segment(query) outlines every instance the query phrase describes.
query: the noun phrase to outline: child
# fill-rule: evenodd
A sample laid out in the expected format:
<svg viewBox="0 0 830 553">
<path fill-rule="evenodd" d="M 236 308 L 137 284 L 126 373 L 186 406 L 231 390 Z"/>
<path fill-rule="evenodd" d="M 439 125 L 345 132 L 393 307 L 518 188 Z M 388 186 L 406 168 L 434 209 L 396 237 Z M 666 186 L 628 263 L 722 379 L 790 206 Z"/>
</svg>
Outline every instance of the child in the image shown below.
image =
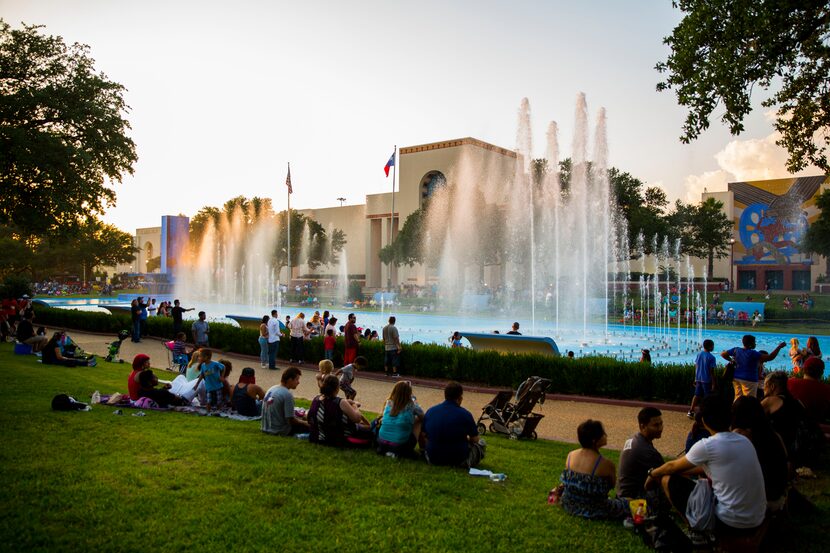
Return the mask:
<svg viewBox="0 0 830 553">
<path fill-rule="evenodd" d="M 206 400 L 208 412 L 218 406 L 219 399 L 219 395 L 223 387 L 222 380 L 222 375 L 224 371 L 224 367 L 220 363 L 212 361 L 212 352 L 206 348 L 202 348 L 200 357 L 199 374 L 193 389 L 197 390 L 200 382 L 204 381 L 206 396 Z"/>
<path fill-rule="evenodd" d="M 325 359 L 333 362 L 334 358 L 334 354 L 336 341 L 333 328 L 328 328 L 326 332 L 326 336 L 324 338 L 324 351 Z"/>
<path fill-rule="evenodd" d="M 715 392 L 716 384 L 716 379 L 714 373 L 716 366 L 716 358 L 711 353 L 714 349 L 714 342 L 707 338 L 703 343 L 703 350 L 697 356 L 695 362 L 695 389 L 690 408 L 690 410 L 687 414 L 687 418 L 694 419 L 697 403 L 703 398 L 710 395 Z"/>
<path fill-rule="evenodd" d="M 333 363 L 329 358 L 322 360 L 318 363 L 319 372 L 316 376 L 317 383 L 319 388 L 321 388 L 325 377 L 331 374 L 334 368 Z"/>
<path fill-rule="evenodd" d="M 334 375 L 340 377 L 340 388 L 344 393 L 347 400 L 354 400 L 356 393 L 352 386 L 355 379 L 355 375 L 358 369 L 363 370 L 369 365 L 364 356 L 358 356 L 353 363 L 340 368 Z"/>
<path fill-rule="evenodd" d="M 190 358 L 187 351 L 186 335 L 183 331 L 176 334 L 172 349 L 172 353 L 174 356 L 179 355 L 183 355 L 189 359 Z"/>
</svg>

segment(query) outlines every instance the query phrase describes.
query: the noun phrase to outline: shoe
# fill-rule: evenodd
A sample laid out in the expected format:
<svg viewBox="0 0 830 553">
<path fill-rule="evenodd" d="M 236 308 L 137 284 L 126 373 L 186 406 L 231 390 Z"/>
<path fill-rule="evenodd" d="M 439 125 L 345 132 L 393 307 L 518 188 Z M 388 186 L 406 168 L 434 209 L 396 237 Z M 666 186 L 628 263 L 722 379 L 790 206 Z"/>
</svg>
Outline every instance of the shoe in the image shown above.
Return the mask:
<svg viewBox="0 0 830 553">
<path fill-rule="evenodd" d="M 390 451 L 386 453 L 385 456 L 389 458 L 396 459 L 397 457 L 397 455 L 393 452 Z"/>
<path fill-rule="evenodd" d="M 400 374 L 396 372 L 392 373 L 392 378 L 400 378 Z"/>
<path fill-rule="evenodd" d="M 687 418 L 694 420 L 695 416 L 695 415 L 693 411 L 690 411 L 686 413 Z"/>
<path fill-rule="evenodd" d="M 267 367 L 268 366 L 264 363 L 261 363 L 261 368 L 263 369 Z"/>
</svg>

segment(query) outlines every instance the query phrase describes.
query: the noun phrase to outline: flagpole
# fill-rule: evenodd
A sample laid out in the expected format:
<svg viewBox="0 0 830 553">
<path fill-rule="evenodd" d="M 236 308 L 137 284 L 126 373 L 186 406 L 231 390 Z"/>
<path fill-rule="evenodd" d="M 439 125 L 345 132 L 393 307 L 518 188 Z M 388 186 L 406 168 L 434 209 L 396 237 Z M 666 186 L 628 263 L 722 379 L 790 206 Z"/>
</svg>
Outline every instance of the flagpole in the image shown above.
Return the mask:
<svg viewBox="0 0 830 553">
<path fill-rule="evenodd" d="M 291 190 L 290 185 L 286 187 L 287 189 L 287 268 L 288 268 L 287 285 L 290 292 L 291 287 L 291 273 L 290 234 L 290 200 Z M 290 162 L 288 162 L 288 181 L 290 184 Z"/>
<path fill-rule="evenodd" d="M 394 161 L 393 168 L 393 179 L 392 194 L 391 209 L 389 230 L 388 237 L 388 245 L 391 245 L 393 238 L 393 234 L 395 210 L 395 194 L 396 168 L 398 163 L 397 154 L 397 147 L 395 144 L 393 154 Z M 393 263 L 389 262 L 388 268 L 387 291 L 391 292 L 392 276 L 392 271 Z"/>
</svg>

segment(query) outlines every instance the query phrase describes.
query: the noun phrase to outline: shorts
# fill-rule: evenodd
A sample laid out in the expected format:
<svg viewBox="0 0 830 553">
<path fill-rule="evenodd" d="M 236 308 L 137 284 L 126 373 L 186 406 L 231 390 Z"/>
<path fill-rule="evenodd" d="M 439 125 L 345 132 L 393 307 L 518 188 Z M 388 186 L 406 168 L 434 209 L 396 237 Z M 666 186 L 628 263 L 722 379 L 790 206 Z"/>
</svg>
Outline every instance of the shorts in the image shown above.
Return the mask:
<svg viewBox="0 0 830 553">
<path fill-rule="evenodd" d="M 759 385 L 757 381 L 750 381 L 738 379 L 734 379 L 733 382 L 735 397 L 736 398 L 743 396 L 747 396 L 758 397 L 758 389 Z"/>
<path fill-rule="evenodd" d="M 385 350 L 385 367 L 391 367 L 398 368 L 400 364 L 400 356 L 398 350 Z"/>
<path fill-rule="evenodd" d="M 206 391 L 207 403 L 212 407 L 216 407 L 218 404 L 218 399 L 221 389 L 216 390 Z"/>
<path fill-rule="evenodd" d="M 694 396 L 699 398 L 708 396 L 713 394 L 712 388 L 712 384 L 709 382 L 695 381 L 695 387 Z"/>
<path fill-rule="evenodd" d="M 354 399 L 356 396 L 356 391 L 352 387 L 350 383 L 346 383 L 341 381 L 340 384 L 340 389 L 344 392 L 346 399 Z"/>
</svg>

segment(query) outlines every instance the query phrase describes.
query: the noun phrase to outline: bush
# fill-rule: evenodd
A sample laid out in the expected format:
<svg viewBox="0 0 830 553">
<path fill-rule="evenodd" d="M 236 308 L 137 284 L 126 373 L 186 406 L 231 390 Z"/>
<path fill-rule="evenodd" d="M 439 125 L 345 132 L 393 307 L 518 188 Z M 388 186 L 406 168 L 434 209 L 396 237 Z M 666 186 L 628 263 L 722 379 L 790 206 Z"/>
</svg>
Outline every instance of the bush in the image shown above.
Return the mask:
<svg viewBox="0 0 830 553">
<path fill-rule="evenodd" d="M 430 344 L 416 344 L 404 346 L 401 357 L 401 373 L 417 377 L 452 380 L 513 388 L 532 375 L 552 379 L 551 393 L 586 395 L 649 401 L 660 400 L 683 404 L 690 400 L 695 371 L 691 365 L 652 365 L 624 362 L 600 356 L 575 359 L 529 354 L 503 354 L 493 351 L 481 351 Z M 37 322 L 45 325 L 116 334 L 120 329 L 130 329 L 130 317 L 38 306 L 36 310 Z M 210 323 L 210 343 L 213 348 L 245 355 L 259 356 L 258 331 L 220 323 Z M 368 359 L 369 371 L 379 372 L 384 370 L 384 345 L 382 341 L 361 342 L 359 353 Z M 172 319 L 151 316 L 148 320 L 148 334 L 169 339 L 172 335 Z M 305 360 L 313 364 L 324 358 L 323 338 L 315 338 L 305 342 Z M 287 359 L 290 354 L 290 340 L 283 335 L 278 358 Z M 336 349 L 336 366 L 342 363 L 343 339 L 338 337 Z"/>
</svg>

